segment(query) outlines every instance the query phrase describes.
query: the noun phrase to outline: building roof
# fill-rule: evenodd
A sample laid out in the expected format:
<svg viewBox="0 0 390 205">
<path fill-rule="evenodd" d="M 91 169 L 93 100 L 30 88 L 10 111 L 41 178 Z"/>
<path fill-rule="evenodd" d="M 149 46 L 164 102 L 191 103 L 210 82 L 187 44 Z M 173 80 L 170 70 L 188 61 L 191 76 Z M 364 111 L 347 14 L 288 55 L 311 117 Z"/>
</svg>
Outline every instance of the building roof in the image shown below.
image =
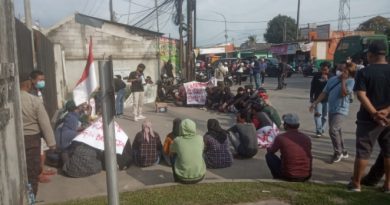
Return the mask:
<svg viewBox="0 0 390 205">
<path fill-rule="evenodd" d="M 114 24 L 115 25 L 119 26 L 124 27 L 130 31 L 136 31 L 148 34 L 149 35 L 154 35 L 163 36 L 164 34 L 162 33 L 149 30 L 129 25 L 111 21 L 90 16 L 78 13 L 75 13 L 75 15 L 70 16 L 58 22 L 58 23 L 51 27 L 46 30 L 45 33 L 48 33 L 53 30 L 57 28 L 71 20 L 75 19 L 77 23 L 86 25 L 94 27 L 101 28 L 104 23 Z"/>
</svg>

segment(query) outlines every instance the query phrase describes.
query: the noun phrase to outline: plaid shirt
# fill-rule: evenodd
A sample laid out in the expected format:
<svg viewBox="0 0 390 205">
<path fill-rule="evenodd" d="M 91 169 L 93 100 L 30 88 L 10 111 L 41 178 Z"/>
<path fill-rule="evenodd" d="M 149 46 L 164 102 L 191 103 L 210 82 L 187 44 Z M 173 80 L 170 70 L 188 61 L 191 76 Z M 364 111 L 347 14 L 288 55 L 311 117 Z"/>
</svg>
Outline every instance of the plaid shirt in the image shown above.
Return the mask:
<svg viewBox="0 0 390 205">
<path fill-rule="evenodd" d="M 155 137 L 150 137 L 149 142 L 147 142 L 143 135 L 143 131 L 137 133 L 133 142 L 133 155 L 134 163 L 138 166 L 145 167 L 150 166 L 156 164 L 158 161 L 161 154 L 162 148 L 162 144 L 159 136 L 158 133 L 154 132 Z"/>
<path fill-rule="evenodd" d="M 207 134 L 204 137 L 205 148 L 204 152 L 204 156 L 206 164 L 208 168 L 222 168 L 229 167 L 232 165 L 233 159 L 229 149 L 228 139 L 226 139 L 224 143 L 221 144 L 221 143 L 211 136 Z"/>
</svg>

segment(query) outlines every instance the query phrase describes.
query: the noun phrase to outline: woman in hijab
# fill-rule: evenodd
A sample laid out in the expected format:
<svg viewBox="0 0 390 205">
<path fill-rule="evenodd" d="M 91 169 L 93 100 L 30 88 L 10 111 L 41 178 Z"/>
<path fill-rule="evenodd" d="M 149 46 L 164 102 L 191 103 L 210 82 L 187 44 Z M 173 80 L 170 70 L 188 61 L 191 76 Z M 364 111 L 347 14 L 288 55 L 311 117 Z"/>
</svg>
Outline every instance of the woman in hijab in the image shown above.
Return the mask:
<svg viewBox="0 0 390 205">
<path fill-rule="evenodd" d="M 204 136 L 205 149 L 204 150 L 204 156 L 207 168 L 224 168 L 232 166 L 233 158 L 229 150 L 228 136 L 228 132 L 220 127 L 219 122 L 215 119 L 209 119 L 207 123 L 208 132 Z"/>
<path fill-rule="evenodd" d="M 166 136 L 163 147 L 163 156 L 166 162 L 170 167 L 171 165 L 171 160 L 169 156 L 170 148 L 171 145 L 176 137 L 180 135 L 179 134 L 180 124 L 182 120 L 179 118 L 177 118 L 173 120 L 173 125 L 172 132 L 171 132 Z"/>
<path fill-rule="evenodd" d="M 159 163 L 160 157 L 162 150 L 162 146 L 160 138 L 158 133 L 153 131 L 152 124 L 150 120 L 145 120 L 142 125 L 142 130 L 136 134 L 135 138 L 133 142 L 133 156 L 135 165 L 142 167 L 152 166 Z"/>
</svg>

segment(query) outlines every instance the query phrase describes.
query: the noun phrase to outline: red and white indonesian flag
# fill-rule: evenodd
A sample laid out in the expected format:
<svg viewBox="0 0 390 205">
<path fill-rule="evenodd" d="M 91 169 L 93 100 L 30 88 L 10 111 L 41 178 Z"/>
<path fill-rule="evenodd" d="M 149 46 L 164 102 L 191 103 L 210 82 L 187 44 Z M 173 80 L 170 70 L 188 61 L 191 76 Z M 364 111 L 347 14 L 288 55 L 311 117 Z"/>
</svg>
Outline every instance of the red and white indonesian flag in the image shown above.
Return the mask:
<svg viewBox="0 0 390 205">
<path fill-rule="evenodd" d="M 77 82 L 76 86 L 73 91 L 73 98 L 77 106 L 83 103 L 88 102 L 89 98 L 90 95 L 98 88 L 98 84 L 95 72 L 94 61 L 94 59 L 92 49 L 92 37 L 90 38 L 89 49 L 89 53 L 86 66 L 79 81 Z"/>
</svg>

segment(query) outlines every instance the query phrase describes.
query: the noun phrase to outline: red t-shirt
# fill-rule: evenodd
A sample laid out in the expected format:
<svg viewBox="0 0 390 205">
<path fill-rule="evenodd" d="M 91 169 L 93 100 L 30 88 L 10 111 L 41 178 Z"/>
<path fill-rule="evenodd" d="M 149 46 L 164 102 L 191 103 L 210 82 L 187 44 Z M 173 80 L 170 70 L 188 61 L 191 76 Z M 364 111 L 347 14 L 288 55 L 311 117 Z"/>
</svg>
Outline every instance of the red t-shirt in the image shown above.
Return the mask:
<svg viewBox="0 0 390 205">
<path fill-rule="evenodd" d="M 289 130 L 284 133 L 277 136 L 272 146 L 269 150 L 270 152 L 274 153 L 280 150 L 281 154 L 281 169 L 283 177 L 294 178 L 302 178 L 307 177 L 311 175 L 312 167 L 311 141 L 309 137 L 302 133 L 297 130 Z"/>
</svg>

